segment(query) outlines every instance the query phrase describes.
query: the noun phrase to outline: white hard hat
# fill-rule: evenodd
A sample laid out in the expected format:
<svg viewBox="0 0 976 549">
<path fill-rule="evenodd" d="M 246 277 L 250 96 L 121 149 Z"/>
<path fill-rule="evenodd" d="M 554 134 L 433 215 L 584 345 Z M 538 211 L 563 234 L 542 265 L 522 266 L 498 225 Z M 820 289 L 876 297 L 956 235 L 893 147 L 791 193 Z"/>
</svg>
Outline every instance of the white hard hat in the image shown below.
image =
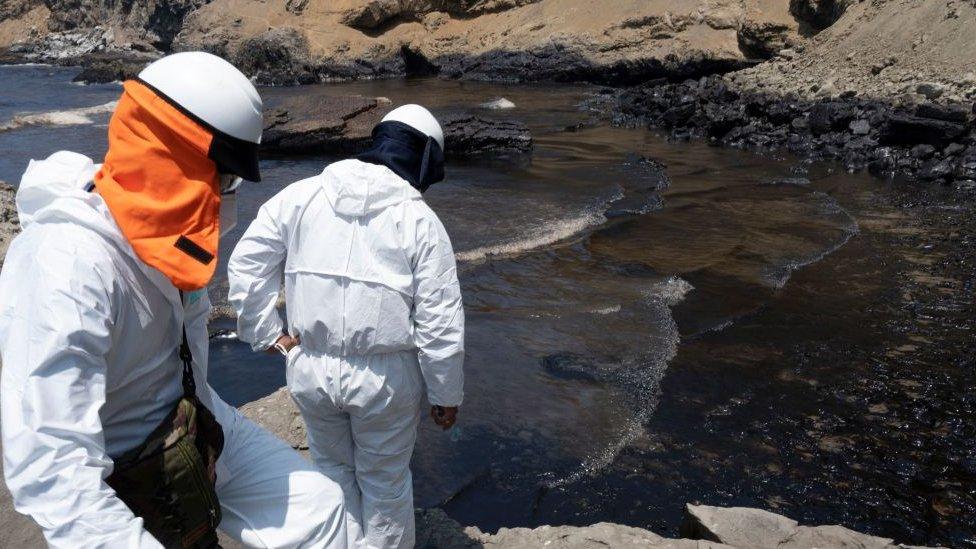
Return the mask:
<svg viewBox="0 0 976 549">
<path fill-rule="evenodd" d="M 211 147 L 211 156 L 222 170 L 252 180 L 258 180 L 257 159 L 257 146 L 260 142 L 263 128 L 263 103 L 257 91 L 245 75 L 224 59 L 205 52 L 181 52 L 164 57 L 148 65 L 138 76 L 139 80 L 214 133 L 215 142 Z"/>
<path fill-rule="evenodd" d="M 425 108 L 419 105 L 413 104 L 409 104 L 397 108 L 386 115 L 381 122 L 394 121 L 403 123 L 432 138 L 438 143 L 442 150 L 444 149 L 444 137 L 442 128 L 434 116 Z"/>
</svg>

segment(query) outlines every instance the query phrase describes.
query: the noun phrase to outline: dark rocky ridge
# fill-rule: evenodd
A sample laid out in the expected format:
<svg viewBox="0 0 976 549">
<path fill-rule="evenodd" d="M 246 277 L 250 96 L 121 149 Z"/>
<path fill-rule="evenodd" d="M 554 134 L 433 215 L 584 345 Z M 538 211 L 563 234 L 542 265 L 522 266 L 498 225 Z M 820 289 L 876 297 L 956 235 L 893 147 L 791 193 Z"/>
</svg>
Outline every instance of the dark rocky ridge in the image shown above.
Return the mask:
<svg viewBox="0 0 976 549">
<path fill-rule="evenodd" d="M 718 144 L 761 149 L 785 149 L 811 158 L 841 161 L 851 172 L 867 168 L 875 175 L 889 176 L 899 173 L 922 179 L 969 186 L 976 185 L 976 135 L 973 124 L 974 104 L 940 105 L 932 103 L 898 106 L 875 100 L 846 97 L 814 101 L 738 91 L 722 77 L 709 77 L 678 83 L 660 82 L 620 91 L 611 91 L 613 119 L 618 124 L 641 124 L 664 129 L 676 140 L 703 138 Z"/>
<path fill-rule="evenodd" d="M 360 152 L 368 146 L 372 129 L 393 107 L 389 100 L 378 98 L 310 94 L 289 99 L 265 111 L 265 126 L 262 153 L 273 156 L 293 155 L 346 154 Z M 520 154 L 531 152 L 532 140 L 526 125 L 517 122 L 487 118 L 464 112 L 440 113 L 438 117 L 444 129 L 446 154 L 456 156 L 515 153 Z"/>
</svg>

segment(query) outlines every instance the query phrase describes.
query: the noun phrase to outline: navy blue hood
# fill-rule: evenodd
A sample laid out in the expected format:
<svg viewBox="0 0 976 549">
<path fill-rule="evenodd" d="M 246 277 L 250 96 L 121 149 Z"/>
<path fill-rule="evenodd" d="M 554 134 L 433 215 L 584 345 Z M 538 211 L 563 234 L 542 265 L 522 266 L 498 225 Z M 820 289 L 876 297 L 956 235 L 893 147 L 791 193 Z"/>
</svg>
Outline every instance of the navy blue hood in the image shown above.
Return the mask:
<svg viewBox="0 0 976 549">
<path fill-rule="evenodd" d="M 386 121 L 376 126 L 373 131 L 371 148 L 365 152 L 353 157 L 363 162 L 385 166 L 405 180 L 422 193 L 431 185 L 443 180 L 445 176 L 444 167 L 445 162 L 444 153 L 437 141 L 406 124 L 395 121 Z"/>
</svg>

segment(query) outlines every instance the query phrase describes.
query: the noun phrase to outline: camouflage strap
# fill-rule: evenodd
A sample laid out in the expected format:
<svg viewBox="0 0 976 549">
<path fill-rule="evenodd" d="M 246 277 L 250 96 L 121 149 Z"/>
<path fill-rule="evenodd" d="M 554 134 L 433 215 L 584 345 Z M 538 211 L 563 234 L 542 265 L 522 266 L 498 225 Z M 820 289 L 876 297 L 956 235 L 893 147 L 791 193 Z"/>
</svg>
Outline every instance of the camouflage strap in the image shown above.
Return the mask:
<svg viewBox="0 0 976 549">
<path fill-rule="evenodd" d="M 105 480 L 135 515 L 143 519 L 145 529 L 167 548 L 196 549 L 219 548 L 216 529 L 221 519 L 221 510 L 216 491 L 216 462 L 222 452 L 224 441 L 222 428 L 212 413 L 197 399 L 192 368 L 192 356 L 184 323 L 179 353 L 183 366 L 182 372 L 184 393 L 171 411 L 142 444 L 116 459 L 114 472 Z"/>
</svg>

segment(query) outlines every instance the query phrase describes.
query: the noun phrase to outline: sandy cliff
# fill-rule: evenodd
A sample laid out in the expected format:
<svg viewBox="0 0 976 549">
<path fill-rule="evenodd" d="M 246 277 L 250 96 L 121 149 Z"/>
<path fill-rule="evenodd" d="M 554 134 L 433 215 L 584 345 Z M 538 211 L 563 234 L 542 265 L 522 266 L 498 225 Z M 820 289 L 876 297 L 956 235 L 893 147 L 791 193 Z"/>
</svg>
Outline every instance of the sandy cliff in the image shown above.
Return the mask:
<svg viewBox="0 0 976 549">
<path fill-rule="evenodd" d="M 162 53 L 176 49 L 202 48 L 225 55 L 265 82 L 285 84 L 346 77 L 375 77 L 434 72 L 446 76 L 511 80 L 585 80 L 630 84 L 663 75 L 693 76 L 747 66 L 795 43 L 811 15 L 795 16 L 789 0 L 696 0 L 678 3 L 664 0 L 307 0 L 140 0 L 122 3 L 95 0 L 4 0 L 0 23 L 10 30 L 0 40 L 0 46 L 31 58 L 69 61 L 94 52 Z"/>
<path fill-rule="evenodd" d="M 976 0 L 872 0 L 853 3 L 835 23 L 809 40 L 783 52 L 772 61 L 735 74 L 733 81 L 748 90 L 758 90 L 782 95 L 791 93 L 808 98 L 836 97 L 846 93 L 864 97 L 883 98 L 903 102 L 918 102 L 926 99 L 944 102 L 973 102 L 976 98 Z"/>
</svg>

